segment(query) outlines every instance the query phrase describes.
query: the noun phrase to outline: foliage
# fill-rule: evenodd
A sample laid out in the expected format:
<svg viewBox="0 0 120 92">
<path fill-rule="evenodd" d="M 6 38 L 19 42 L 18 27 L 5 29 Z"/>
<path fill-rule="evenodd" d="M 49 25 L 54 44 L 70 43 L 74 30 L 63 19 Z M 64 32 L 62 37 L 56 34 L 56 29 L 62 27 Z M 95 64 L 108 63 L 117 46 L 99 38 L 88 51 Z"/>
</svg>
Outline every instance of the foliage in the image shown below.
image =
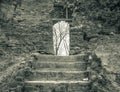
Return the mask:
<svg viewBox="0 0 120 92">
<path fill-rule="evenodd" d="M 91 76 L 92 74 L 91 78 L 91 82 L 89 92 L 113 92 L 114 89 L 114 92 L 119 92 L 119 89 L 117 87 L 113 86 L 113 84 L 111 80 L 106 76 L 108 76 L 106 72 L 107 72 L 105 68 L 103 68 L 101 59 L 97 57 L 95 53 L 92 54 L 91 66 L 90 64 L 91 68 Z"/>
<path fill-rule="evenodd" d="M 106 27 L 110 27 L 110 28 L 114 27 L 116 30 L 116 31 L 120 33 L 120 24 L 119 26 L 120 22 L 120 0 L 76 0 L 75 3 L 74 10 L 75 8 L 75 13 L 79 13 L 81 15 L 86 16 L 86 18 L 94 22 L 99 22 L 103 25 L 102 26 Z"/>
</svg>

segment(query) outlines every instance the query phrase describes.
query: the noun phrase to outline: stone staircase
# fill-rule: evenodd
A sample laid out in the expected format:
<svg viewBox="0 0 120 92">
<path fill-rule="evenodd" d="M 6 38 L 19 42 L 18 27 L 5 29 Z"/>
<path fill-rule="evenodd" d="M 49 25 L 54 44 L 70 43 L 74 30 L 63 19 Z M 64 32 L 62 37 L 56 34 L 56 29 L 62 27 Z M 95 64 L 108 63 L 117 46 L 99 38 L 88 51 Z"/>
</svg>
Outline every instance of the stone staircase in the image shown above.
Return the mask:
<svg viewBox="0 0 120 92">
<path fill-rule="evenodd" d="M 87 70 L 87 66 L 89 62 L 85 61 L 84 61 L 83 57 L 84 59 L 83 55 L 79 56 L 64 56 L 66 57 L 60 56 L 44 55 L 42 56 L 38 55 L 34 57 L 36 58 L 35 59 L 33 63 L 32 61 L 32 74 L 29 76 L 25 78 L 25 92 L 88 92 L 89 84 L 89 71 Z"/>
</svg>

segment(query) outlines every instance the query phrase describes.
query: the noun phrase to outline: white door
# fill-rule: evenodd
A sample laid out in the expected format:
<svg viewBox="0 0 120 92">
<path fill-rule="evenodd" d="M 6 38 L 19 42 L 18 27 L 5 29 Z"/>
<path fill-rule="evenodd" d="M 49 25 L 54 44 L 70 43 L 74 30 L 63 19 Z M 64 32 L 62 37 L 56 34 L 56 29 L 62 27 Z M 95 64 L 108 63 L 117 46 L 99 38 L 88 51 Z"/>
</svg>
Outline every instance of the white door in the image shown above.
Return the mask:
<svg viewBox="0 0 120 92">
<path fill-rule="evenodd" d="M 53 41 L 54 51 L 55 55 L 62 56 L 69 56 L 69 51 L 70 47 L 69 46 L 70 42 L 69 39 L 70 41 L 69 32 L 69 24 L 68 23 L 64 21 L 61 21 L 57 23 L 53 26 Z"/>
</svg>

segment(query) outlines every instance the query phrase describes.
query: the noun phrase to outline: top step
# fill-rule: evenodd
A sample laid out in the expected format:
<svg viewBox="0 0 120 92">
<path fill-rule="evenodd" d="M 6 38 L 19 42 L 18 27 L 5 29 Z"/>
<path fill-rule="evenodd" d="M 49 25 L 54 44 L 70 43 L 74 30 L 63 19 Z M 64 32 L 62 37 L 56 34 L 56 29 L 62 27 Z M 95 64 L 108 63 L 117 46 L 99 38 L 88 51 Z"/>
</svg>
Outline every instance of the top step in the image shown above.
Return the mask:
<svg viewBox="0 0 120 92">
<path fill-rule="evenodd" d="M 63 21 L 72 22 L 72 19 L 60 18 L 53 18 L 52 21 Z"/>
<path fill-rule="evenodd" d="M 54 24 L 60 21 L 65 21 L 69 23 L 71 26 L 72 24 L 73 19 L 71 18 L 72 19 L 60 18 L 53 18 L 52 20 L 53 24 Z"/>
<path fill-rule="evenodd" d="M 83 54 L 79 55 L 74 55 L 66 56 L 62 56 L 48 55 L 44 55 L 34 54 L 31 56 L 35 58 L 33 59 L 36 59 L 38 61 L 57 61 L 55 62 L 60 61 L 64 61 L 62 62 L 67 61 L 69 62 L 70 61 L 79 61 L 77 62 L 82 61 L 83 61 L 84 54 L 83 56 Z"/>
</svg>

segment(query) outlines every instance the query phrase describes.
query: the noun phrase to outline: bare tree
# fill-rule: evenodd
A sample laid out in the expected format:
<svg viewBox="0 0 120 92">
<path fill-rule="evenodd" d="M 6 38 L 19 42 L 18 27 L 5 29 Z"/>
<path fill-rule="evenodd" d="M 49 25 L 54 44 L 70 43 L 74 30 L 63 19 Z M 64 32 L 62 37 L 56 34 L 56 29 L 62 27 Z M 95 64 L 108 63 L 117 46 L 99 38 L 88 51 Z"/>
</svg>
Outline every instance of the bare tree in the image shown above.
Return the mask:
<svg viewBox="0 0 120 92">
<path fill-rule="evenodd" d="M 67 31 L 68 29 L 66 26 L 65 31 L 62 31 L 63 27 L 62 29 L 62 25 L 61 27 L 59 22 L 59 30 L 58 28 L 59 32 L 59 35 L 57 32 L 55 28 L 53 28 L 53 33 L 55 37 L 54 41 L 55 49 L 54 47 L 55 51 L 55 55 L 57 55 L 62 42 L 64 42 L 65 51 L 67 52 L 69 49 L 69 48 L 65 39 L 66 36 L 69 35 L 69 32 Z"/>
</svg>

